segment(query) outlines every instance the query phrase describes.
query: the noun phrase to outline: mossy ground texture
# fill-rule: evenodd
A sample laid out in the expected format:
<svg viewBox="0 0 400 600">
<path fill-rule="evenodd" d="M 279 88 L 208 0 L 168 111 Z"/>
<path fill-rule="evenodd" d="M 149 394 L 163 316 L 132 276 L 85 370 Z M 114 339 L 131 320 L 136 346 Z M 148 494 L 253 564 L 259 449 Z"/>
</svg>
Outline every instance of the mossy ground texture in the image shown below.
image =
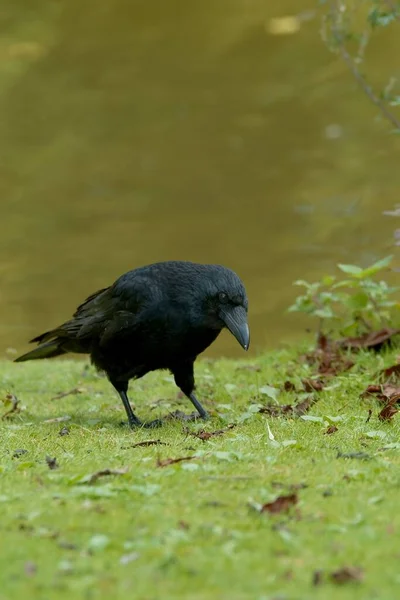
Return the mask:
<svg viewBox="0 0 400 600">
<path fill-rule="evenodd" d="M 131 431 L 120 423 L 126 419 L 122 404 L 105 378 L 81 361 L 43 361 L 20 364 L 0 362 L 1 399 L 12 393 L 18 398 L 20 410 L 1 419 L 0 503 L 1 517 L 1 579 L 0 600 L 23 598 L 63 598 L 214 599 L 291 600 L 315 598 L 398 599 L 400 579 L 399 517 L 400 445 L 398 416 L 383 422 L 378 419 L 380 408 L 374 398 L 359 398 L 368 385 L 377 382 L 377 371 L 396 363 L 397 349 L 378 353 L 359 352 L 351 369 L 326 381 L 324 389 L 313 394 L 317 401 L 304 416 L 259 414 L 259 406 L 269 403 L 273 394 L 279 404 L 297 403 L 305 398 L 304 392 L 283 391 L 286 380 L 302 391 L 302 380 L 313 376 L 313 367 L 300 360 L 300 350 L 274 352 L 249 361 L 199 360 L 196 364 L 197 393 L 213 417 L 206 424 L 167 420 L 162 428 Z M 130 395 L 139 417 L 153 419 L 180 410 L 190 414 L 192 406 L 179 396 L 168 372 L 157 372 L 131 384 Z M 288 507 L 272 502 L 283 496 L 289 496 Z M 11 404 L 0 406 L 4 415 Z M 210 436 L 201 432 L 224 432 Z M 170 459 L 188 458 L 177 463 Z"/>
</svg>

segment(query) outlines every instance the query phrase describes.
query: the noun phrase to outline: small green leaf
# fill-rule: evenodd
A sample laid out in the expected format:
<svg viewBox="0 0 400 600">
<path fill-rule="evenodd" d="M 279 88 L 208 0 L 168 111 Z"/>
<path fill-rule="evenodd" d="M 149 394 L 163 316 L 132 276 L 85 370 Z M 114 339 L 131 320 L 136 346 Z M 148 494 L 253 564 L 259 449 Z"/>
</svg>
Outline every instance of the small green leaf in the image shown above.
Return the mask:
<svg viewBox="0 0 400 600">
<path fill-rule="evenodd" d="M 380 438 L 382 439 L 387 437 L 387 435 L 384 431 L 378 430 L 374 431 L 370 431 L 365 434 L 367 437 L 372 438 Z"/>
<path fill-rule="evenodd" d="M 264 395 L 268 396 L 276 402 L 277 402 L 277 398 L 279 393 L 278 389 L 268 385 L 259 388 L 259 392 Z"/>
<path fill-rule="evenodd" d="M 363 271 L 364 270 L 360 267 L 355 265 L 345 264 L 338 264 L 338 268 L 344 272 L 351 275 L 358 277 Z"/>
<path fill-rule="evenodd" d="M 314 422 L 324 423 L 324 419 L 322 417 L 309 415 L 302 415 L 300 418 L 305 421 Z"/>
</svg>

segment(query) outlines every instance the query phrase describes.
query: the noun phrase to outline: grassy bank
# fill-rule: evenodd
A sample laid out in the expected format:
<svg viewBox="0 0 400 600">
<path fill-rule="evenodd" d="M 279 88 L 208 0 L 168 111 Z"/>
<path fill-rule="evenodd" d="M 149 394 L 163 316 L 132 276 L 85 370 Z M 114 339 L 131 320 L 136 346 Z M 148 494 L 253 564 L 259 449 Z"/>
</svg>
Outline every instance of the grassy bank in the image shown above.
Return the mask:
<svg viewBox="0 0 400 600">
<path fill-rule="evenodd" d="M 360 353 L 353 368 L 332 378 L 321 391 L 313 392 L 314 403 L 304 415 L 279 417 L 256 412 L 276 394 L 270 387 L 301 390 L 311 386 L 303 381 L 315 372 L 293 352 L 274 353 L 249 361 L 198 361 L 197 366 L 198 394 L 214 417 L 206 425 L 169 420 L 162 429 L 131 431 L 119 424 L 126 418 L 121 404 L 109 384 L 81 362 L 53 361 L 21 364 L 0 363 L 0 386 L 3 399 L 9 392 L 19 399 L 17 410 L 1 420 L 0 494 L 1 527 L 1 600 L 24 597 L 49 598 L 109 598 L 274 599 L 342 598 L 395 600 L 399 583 L 399 422 L 397 415 L 386 423 L 378 419 L 379 408 L 375 398 L 360 399 L 360 393 L 377 380 L 377 371 L 396 362 L 396 349 L 380 354 Z M 156 373 L 130 386 L 138 415 L 149 420 L 177 410 L 192 411 L 188 402 L 178 397 L 167 373 Z M 280 390 L 276 401 L 281 404 L 307 402 L 306 392 Z M 12 402 L 2 407 L 2 413 L 12 410 Z M 152 445 L 137 445 L 147 441 L 158 442 Z"/>
</svg>

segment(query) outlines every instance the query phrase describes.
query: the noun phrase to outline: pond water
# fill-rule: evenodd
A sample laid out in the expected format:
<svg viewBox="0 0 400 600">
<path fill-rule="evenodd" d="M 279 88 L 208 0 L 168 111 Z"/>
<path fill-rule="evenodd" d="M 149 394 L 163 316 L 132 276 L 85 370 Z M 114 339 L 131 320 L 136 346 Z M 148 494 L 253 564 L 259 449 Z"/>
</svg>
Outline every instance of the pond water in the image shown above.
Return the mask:
<svg viewBox="0 0 400 600">
<path fill-rule="evenodd" d="M 128 269 L 158 260 L 177 259 L 222 263 L 238 271 L 248 288 L 253 352 L 301 338 L 309 322 L 285 311 L 297 292 L 291 284 L 297 278 L 314 279 L 334 271 L 337 262 L 367 264 L 392 252 L 396 220 L 381 214 L 398 203 L 400 140 L 358 88 L 343 63 L 326 49 L 319 36 L 320 18 L 312 2 L 283 0 L 279 4 L 258 0 L 203 0 L 199 2 L 152 0 L 105 0 L 99 3 L 76 0 L 2 0 L 0 52 L 0 198 L 2 230 L 0 241 L 0 353 L 7 357 L 8 347 L 23 351 L 31 337 L 66 320 L 81 300 Z M 379 86 L 395 68 L 400 49 L 400 37 L 395 30 L 381 32 L 368 57 L 368 72 Z M 230 336 L 222 335 L 209 354 L 241 355 L 241 350 Z M 282 33 L 274 26 L 284 16 L 296 16 L 294 29 Z"/>
</svg>

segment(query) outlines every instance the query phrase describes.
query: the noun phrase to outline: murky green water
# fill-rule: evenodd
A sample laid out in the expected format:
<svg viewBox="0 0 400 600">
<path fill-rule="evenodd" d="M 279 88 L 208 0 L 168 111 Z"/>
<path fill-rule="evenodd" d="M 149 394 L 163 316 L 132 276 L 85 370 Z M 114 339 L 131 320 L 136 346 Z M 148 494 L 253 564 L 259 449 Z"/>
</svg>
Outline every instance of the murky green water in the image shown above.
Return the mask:
<svg viewBox="0 0 400 600">
<path fill-rule="evenodd" d="M 283 0 L 279 4 L 258 0 L 204 0 L 200 2 L 171 0 L 109 0 L 86 2 L 79 0 L 2 0 L 0 51 L 0 198 L 2 231 L 0 241 L 0 354 L 10 346 L 25 351 L 27 339 L 69 317 L 76 305 L 89 293 L 112 282 L 122 272 L 139 265 L 168 258 L 223 263 L 237 270 L 246 283 L 250 299 L 253 350 L 302 337 L 306 322 L 284 312 L 296 292 L 290 283 L 297 278 L 314 278 L 332 270 L 338 261 L 366 263 L 391 252 L 396 221 L 381 214 L 400 200 L 399 137 L 389 135 L 389 129 L 355 85 L 345 66 L 325 49 L 319 37 L 319 17 L 305 12 L 298 32 L 279 36 L 268 32 L 269 19 L 315 8 L 307 1 Z M 400 40 L 395 30 L 381 35 L 367 63 L 375 82 L 383 83 L 396 66 Z M 213 354 L 241 352 L 226 334 L 214 345 Z"/>
</svg>

